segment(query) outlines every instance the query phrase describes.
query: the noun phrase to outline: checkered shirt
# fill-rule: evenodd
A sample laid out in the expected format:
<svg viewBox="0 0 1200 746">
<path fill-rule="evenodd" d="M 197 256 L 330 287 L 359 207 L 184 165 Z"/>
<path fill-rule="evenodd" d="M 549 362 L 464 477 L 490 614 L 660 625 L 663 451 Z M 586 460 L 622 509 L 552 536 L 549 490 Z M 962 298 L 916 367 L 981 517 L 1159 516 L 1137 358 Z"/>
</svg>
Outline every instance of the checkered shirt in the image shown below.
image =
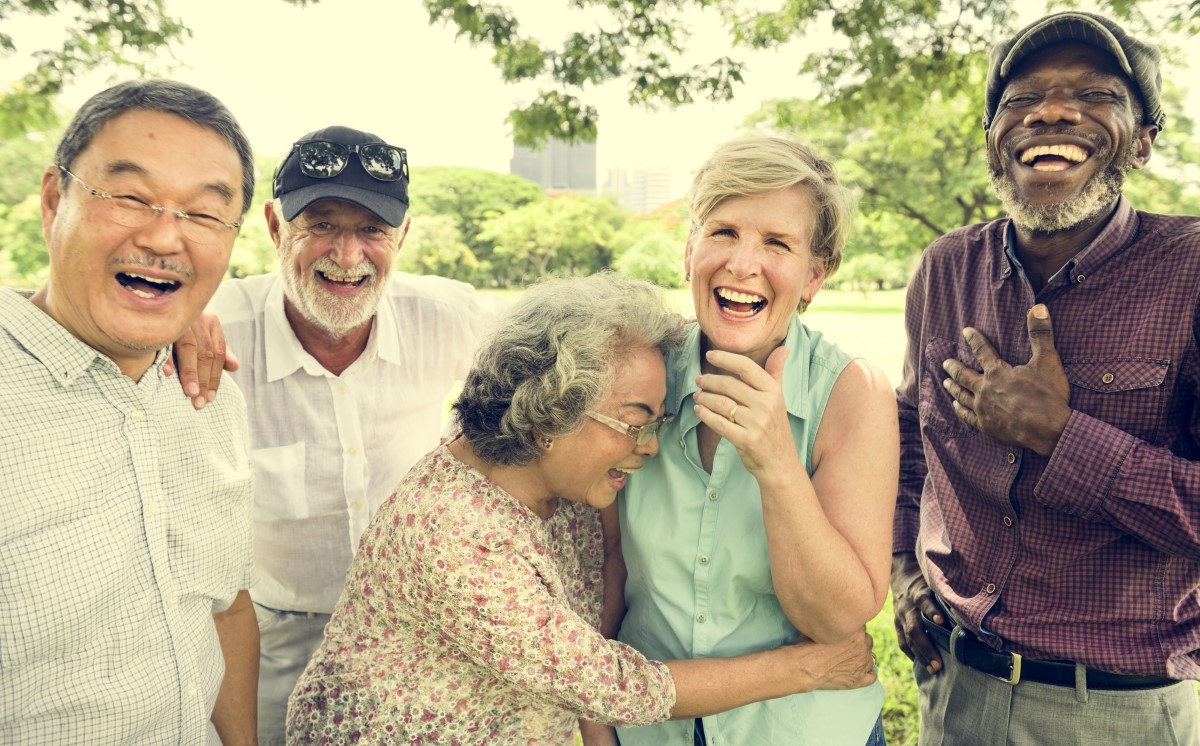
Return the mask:
<svg viewBox="0 0 1200 746">
<path fill-rule="evenodd" d="M 162 370 L 165 350 L 137 384 L 121 373 L 114 362 L 82 343 L 19 294 L 0 288 L 0 744 L 201 744 L 225 668 L 211 614 L 226 609 L 251 580 L 250 483 L 244 403 L 236 387 L 227 385 L 218 401 L 198 414 Z"/>
<path fill-rule="evenodd" d="M 895 551 L 918 551 L 927 578 L 960 622 L 988 642 L 1034 658 L 1068 660 L 1115 672 L 1200 679 L 1200 358 L 1196 349 L 1200 323 L 1200 218 L 1136 213 L 1123 198 L 1105 229 L 1036 294 L 1007 251 L 1008 220 L 956 230 L 928 247 L 909 289 L 906 313 L 908 348 L 898 399 L 901 417 L 902 471 L 895 527 Z M 1051 458 L 991 439 L 958 420 L 942 387 L 942 361 L 952 357 L 980 369 L 960 335 L 966 325 L 981 330 L 1006 362 L 1018 366 L 1031 358 L 1025 313 L 1036 302 L 1049 307 L 1056 345 L 1070 382 L 1071 417 Z"/>
</svg>

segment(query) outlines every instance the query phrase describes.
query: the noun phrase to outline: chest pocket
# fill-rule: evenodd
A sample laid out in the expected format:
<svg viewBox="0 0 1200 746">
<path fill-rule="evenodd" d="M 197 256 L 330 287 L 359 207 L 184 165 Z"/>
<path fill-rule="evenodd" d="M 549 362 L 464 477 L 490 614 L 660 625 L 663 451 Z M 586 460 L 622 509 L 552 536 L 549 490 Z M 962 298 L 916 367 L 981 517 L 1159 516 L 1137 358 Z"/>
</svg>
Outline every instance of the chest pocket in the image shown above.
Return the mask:
<svg viewBox="0 0 1200 746">
<path fill-rule="evenodd" d="M 1072 408 L 1111 425 L 1133 436 L 1151 443 L 1157 442 L 1164 405 L 1164 385 L 1170 366 L 1170 361 L 1145 358 L 1110 358 L 1098 359 L 1064 360 L 1064 365 L 1071 388 L 1070 403 Z"/>
<path fill-rule="evenodd" d="M 920 386 L 919 415 L 923 430 L 934 433 L 945 438 L 962 438 L 978 436 L 978 431 L 965 423 L 954 413 L 951 396 L 944 390 L 942 381 L 948 377 L 941 365 L 945 360 L 956 359 L 971 370 L 979 370 L 980 366 L 966 344 L 932 337 L 926 345 L 922 361 L 923 367 Z"/>
</svg>

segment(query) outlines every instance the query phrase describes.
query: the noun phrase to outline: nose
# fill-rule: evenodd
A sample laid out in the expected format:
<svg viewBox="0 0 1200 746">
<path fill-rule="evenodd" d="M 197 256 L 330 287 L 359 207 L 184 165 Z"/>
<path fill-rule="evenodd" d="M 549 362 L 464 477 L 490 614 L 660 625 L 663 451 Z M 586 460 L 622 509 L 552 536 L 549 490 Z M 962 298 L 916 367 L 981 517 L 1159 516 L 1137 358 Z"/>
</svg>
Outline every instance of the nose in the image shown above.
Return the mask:
<svg viewBox="0 0 1200 746">
<path fill-rule="evenodd" d="M 1082 119 L 1082 114 L 1075 98 L 1067 93 L 1059 91 L 1049 91 L 1036 105 L 1032 106 L 1024 119 L 1025 127 L 1035 127 L 1039 125 L 1054 125 L 1064 122 L 1072 124 L 1079 124 Z"/>
<path fill-rule="evenodd" d="M 736 278 L 742 279 L 756 275 L 759 271 L 760 259 L 758 248 L 750 241 L 740 237 L 731 248 L 726 267 Z"/>
<path fill-rule="evenodd" d="M 134 242 L 138 247 L 159 255 L 178 253 L 185 250 L 184 224 L 178 213 L 167 209 L 159 209 L 152 219 L 145 225 L 135 230 Z"/>
<path fill-rule="evenodd" d="M 359 265 L 365 257 L 363 242 L 353 231 L 338 231 L 332 239 L 329 257 L 343 269 L 351 269 Z"/>
<path fill-rule="evenodd" d="M 658 433 L 656 432 L 646 443 L 635 446 L 634 452 L 647 458 L 655 456 L 659 451 L 659 446 Z"/>
</svg>

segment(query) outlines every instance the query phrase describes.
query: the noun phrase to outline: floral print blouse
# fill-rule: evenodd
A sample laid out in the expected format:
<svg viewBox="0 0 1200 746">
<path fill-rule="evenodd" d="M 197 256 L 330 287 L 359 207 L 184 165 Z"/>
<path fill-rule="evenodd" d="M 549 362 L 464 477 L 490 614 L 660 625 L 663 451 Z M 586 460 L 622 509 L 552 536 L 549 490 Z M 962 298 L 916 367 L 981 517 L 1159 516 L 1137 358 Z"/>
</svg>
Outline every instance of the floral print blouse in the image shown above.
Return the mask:
<svg viewBox="0 0 1200 746">
<path fill-rule="evenodd" d="M 596 509 L 561 499 L 553 516 L 544 521 L 480 473 L 456 459 L 443 443 L 414 467 L 372 519 L 347 576 L 345 588 L 319 647 L 289 699 L 287 731 L 288 744 L 572 744 L 578 718 L 618 725 L 646 724 L 667 719 L 675 700 L 675 687 L 666 666 L 598 633 L 602 592 L 603 539 Z"/>
</svg>

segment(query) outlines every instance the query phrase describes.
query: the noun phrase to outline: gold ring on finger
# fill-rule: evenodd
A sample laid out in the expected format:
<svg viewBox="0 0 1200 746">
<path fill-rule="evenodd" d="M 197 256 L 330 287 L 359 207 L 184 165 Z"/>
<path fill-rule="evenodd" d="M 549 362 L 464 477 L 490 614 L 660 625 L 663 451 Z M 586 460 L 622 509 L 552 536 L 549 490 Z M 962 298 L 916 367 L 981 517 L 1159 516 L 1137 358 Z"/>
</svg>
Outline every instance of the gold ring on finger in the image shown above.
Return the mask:
<svg viewBox="0 0 1200 746">
<path fill-rule="evenodd" d="M 727 419 L 732 423 L 736 424 L 736 414 L 739 408 L 739 404 L 735 403 L 727 415 Z"/>
</svg>

